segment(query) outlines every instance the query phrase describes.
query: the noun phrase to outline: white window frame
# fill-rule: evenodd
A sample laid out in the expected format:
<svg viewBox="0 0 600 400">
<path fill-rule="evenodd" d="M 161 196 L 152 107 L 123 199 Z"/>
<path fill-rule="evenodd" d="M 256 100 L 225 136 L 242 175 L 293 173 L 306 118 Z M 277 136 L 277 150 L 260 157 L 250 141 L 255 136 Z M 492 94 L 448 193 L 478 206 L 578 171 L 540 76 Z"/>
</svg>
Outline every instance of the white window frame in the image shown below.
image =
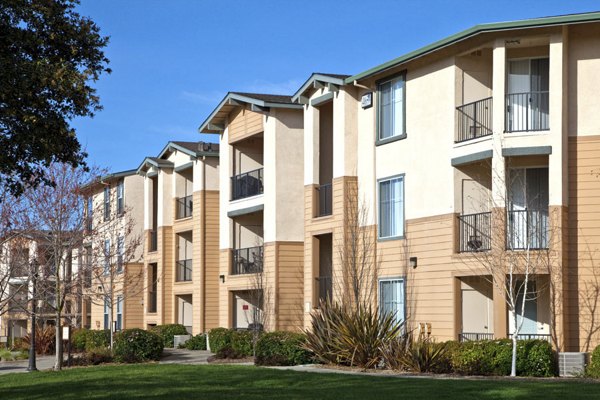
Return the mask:
<svg viewBox="0 0 600 400">
<path fill-rule="evenodd" d="M 405 174 L 396 175 L 379 179 L 377 181 L 377 217 L 378 227 L 377 231 L 379 240 L 383 240 L 400 239 L 404 238 L 405 234 L 405 223 L 406 219 L 405 212 L 405 197 L 406 199 L 405 190 Z M 402 213 L 400 222 L 399 233 L 393 235 L 383 236 L 382 233 L 381 214 L 382 210 L 381 203 L 381 184 L 395 180 L 400 180 L 402 187 L 401 212 Z"/>
<path fill-rule="evenodd" d="M 382 282 L 392 282 L 397 281 L 401 282 L 402 288 L 402 319 L 396 318 L 398 323 L 403 323 L 406 319 L 406 281 L 405 277 L 389 277 L 387 278 L 382 278 L 378 279 L 378 283 L 377 287 L 378 293 L 378 310 L 381 316 L 382 314 L 382 301 L 381 303 L 382 298 L 381 294 L 382 288 Z"/>
<path fill-rule="evenodd" d="M 118 297 L 117 295 L 116 308 L 116 331 L 119 331 L 123 329 L 122 323 L 123 315 L 123 298 L 120 294 Z"/>
<path fill-rule="evenodd" d="M 110 218 L 110 186 L 108 185 L 104 187 L 104 221 L 108 221 Z"/>
<path fill-rule="evenodd" d="M 104 267 L 103 274 L 105 275 L 109 275 L 110 271 L 110 261 L 111 257 L 110 256 L 111 246 L 110 239 L 105 239 L 104 243 L 104 247 L 103 252 L 104 250 Z"/>
<path fill-rule="evenodd" d="M 117 215 L 121 216 L 124 212 L 124 180 L 120 180 L 117 184 L 116 191 L 117 195 L 116 196 L 116 207 Z"/>
<path fill-rule="evenodd" d="M 124 237 L 120 235 L 117 239 L 117 273 L 121 273 L 123 272 L 124 262 Z"/>
</svg>

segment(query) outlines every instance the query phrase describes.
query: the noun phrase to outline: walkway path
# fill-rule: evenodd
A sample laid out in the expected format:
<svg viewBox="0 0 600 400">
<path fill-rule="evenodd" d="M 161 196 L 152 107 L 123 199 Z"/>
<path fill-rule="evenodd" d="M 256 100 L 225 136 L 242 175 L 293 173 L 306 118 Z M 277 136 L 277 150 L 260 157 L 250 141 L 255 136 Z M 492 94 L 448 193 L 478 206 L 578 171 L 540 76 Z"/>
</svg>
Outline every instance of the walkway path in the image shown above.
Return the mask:
<svg viewBox="0 0 600 400">
<path fill-rule="evenodd" d="M 27 372 L 28 360 L 18 360 L 20 361 L 0 362 L 0 374 L 3 374 L 17 372 Z M 37 356 L 36 362 L 38 370 L 47 370 L 52 368 L 54 364 L 54 356 Z"/>
</svg>

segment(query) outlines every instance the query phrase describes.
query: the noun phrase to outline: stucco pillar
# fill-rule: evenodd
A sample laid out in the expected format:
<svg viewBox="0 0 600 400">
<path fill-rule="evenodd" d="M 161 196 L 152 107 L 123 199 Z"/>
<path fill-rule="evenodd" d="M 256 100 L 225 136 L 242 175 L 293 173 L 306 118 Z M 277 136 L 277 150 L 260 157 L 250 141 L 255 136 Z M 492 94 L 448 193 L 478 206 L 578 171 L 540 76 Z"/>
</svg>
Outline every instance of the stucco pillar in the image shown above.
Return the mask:
<svg viewBox="0 0 600 400">
<path fill-rule="evenodd" d="M 505 162 L 502 153 L 502 149 L 503 137 L 505 129 L 505 113 L 506 109 L 505 102 L 506 58 L 506 51 L 504 39 L 497 39 L 494 45 L 493 54 L 493 132 L 492 142 L 493 144 L 492 173 L 492 198 L 494 207 L 505 207 L 506 182 L 505 177 Z"/>
</svg>

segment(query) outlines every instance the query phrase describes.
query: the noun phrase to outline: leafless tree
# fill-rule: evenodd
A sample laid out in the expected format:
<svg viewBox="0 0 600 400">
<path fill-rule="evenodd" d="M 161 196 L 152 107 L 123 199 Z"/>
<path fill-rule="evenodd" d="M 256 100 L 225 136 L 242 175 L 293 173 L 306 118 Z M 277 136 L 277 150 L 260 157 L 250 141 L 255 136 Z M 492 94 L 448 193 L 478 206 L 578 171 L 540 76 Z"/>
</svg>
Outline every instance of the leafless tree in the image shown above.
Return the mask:
<svg viewBox="0 0 600 400">
<path fill-rule="evenodd" d="M 88 281 L 88 295 L 92 303 L 105 308 L 108 318 L 107 324 L 110 331 L 110 347 L 113 348 L 114 330 L 114 314 L 115 308 L 123 307 L 125 301 L 141 295 L 147 286 L 144 282 L 144 272 L 140 265 L 143 241 L 140 233 L 135 230 L 136 226 L 131 207 L 117 201 L 116 190 L 109 190 L 108 205 L 100 195 L 88 201 L 86 207 L 86 224 L 82 252 L 83 262 Z M 104 187 L 105 183 L 98 181 L 97 185 Z M 92 196 L 93 192 L 87 191 L 87 197 Z M 117 328 L 122 329 L 122 322 Z"/>
</svg>

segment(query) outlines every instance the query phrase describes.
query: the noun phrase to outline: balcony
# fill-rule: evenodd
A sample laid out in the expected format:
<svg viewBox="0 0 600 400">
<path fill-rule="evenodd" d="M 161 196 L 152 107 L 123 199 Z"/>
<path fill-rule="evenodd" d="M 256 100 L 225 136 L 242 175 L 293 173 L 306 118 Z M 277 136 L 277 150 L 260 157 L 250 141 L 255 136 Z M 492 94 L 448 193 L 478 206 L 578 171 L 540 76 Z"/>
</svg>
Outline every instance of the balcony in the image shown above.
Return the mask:
<svg viewBox="0 0 600 400">
<path fill-rule="evenodd" d="M 193 206 L 193 196 L 189 194 L 189 196 L 177 198 L 176 202 L 177 206 L 176 213 L 176 219 L 180 219 L 187 218 L 192 216 Z"/>
<path fill-rule="evenodd" d="M 489 251 L 491 248 L 491 212 L 480 213 L 463 215 L 458 216 L 459 228 L 459 252 L 472 252 Z"/>
<path fill-rule="evenodd" d="M 458 338 L 459 342 L 475 341 L 488 340 L 493 340 L 494 338 L 494 334 L 492 333 L 481 333 L 465 332 L 461 332 Z"/>
<path fill-rule="evenodd" d="M 231 201 L 258 195 L 263 193 L 263 172 L 264 168 L 260 168 L 255 170 L 244 173 L 231 177 Z"/>
<path fill-rule="evenodd" d="M 236 275 L 258 273 L 263 271 L 263 246 L 254 247 L 232 250 L 233 262 L 231 275 Z"/>
<path fill-rule="evenodd" d="M 455 139 L 455 143 L 458 143 L 486 136 L 492 135 L 493 110 L 492 103 L 492 97 L 465 104 L 456 108 L 457 118 L 457 130 Z"/>
<path fill-rule="evenodd" d="M 325 301 L 332 298 L 333 291 L 332 280 L 332 276 L 320 276 L 315 278 L 318 291 L 318 301 Z"/>
<path fill-rule="evenodd" d="M 512 93 L 506 95 L 506 111 L 505 122 L 506 132 L 518 132 L 541 131 L 549 130 L 549 91 L 533 91 L 535 92 Z"/>
<path fill-rule="evenodd" d="M 176 262 L 176 282 L 187 282 L 192 280 L 192 262 L 191 258 L 186 260 L 180 260 Z"/>
<path fill-rule="evenodd" d="M 510 250 L 537 250 L 548 249 L 548 242 L 549 216 L 547 210 L 509 210 L 507 213 L 507 239 L 506 247 Z"/>
<path fill-rule="evenodd" d="M 157 231 L 153 230 L 154 231 L 150 231 L 149 244 L 149 252 L 153 252 L 157 251 Z"/>
<path fill-rule="evenodd" d="M 318 204 L 317 217 L 327 216 L 332 214 L 332 183 L 320 185 L 317 189 L 318 199 Z"/>
</svg>

